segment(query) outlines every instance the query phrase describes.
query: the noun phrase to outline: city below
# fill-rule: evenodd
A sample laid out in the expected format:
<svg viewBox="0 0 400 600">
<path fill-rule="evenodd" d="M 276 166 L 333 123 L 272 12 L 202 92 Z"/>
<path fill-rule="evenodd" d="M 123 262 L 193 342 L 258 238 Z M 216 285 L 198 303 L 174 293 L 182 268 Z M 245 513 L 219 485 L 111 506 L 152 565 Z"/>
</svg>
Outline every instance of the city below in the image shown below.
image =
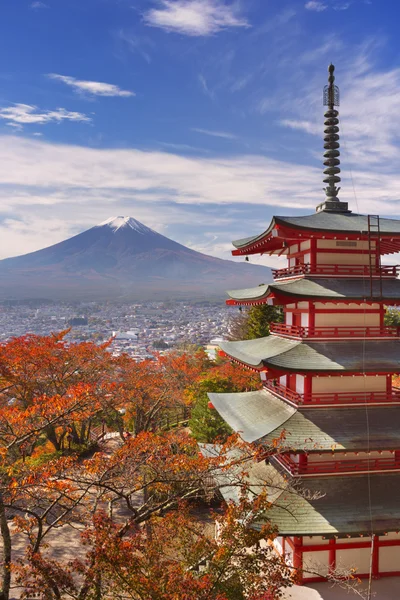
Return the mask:
<svg viewBox="0 0 400 600">
<path fill-rule="evenodd" d="M 231 318 L 237 313 L 237 308 L 227 307 L 222 302 L 217 303 L 192 304 L 180 302 L 156 302 L 152 303 L 119 305 L 110 303 L 104 304 L 93 303 L 71 304 L 34 304 L 0 305 L 0 342 L 5 342 L 11 338 L 28 334 L 45 335 L 70 328 L 67 339 L 76 342 L 89 340 L 99 343 L 113 339 L 110 350 L 115 356 L 123 352 L 139 361 L 152 356 L 154 352 L 178 349 L 190 344 L 208 347 L 211 352 L 221 338 L 226 338 L 229 331 Z"/>
</svg>

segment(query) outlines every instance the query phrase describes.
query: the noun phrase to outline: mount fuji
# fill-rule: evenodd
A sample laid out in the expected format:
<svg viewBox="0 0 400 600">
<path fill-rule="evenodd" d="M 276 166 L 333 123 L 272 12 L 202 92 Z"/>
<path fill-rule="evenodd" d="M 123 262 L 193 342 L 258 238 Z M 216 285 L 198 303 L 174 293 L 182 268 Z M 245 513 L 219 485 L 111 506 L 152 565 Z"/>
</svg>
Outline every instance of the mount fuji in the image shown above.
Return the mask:
<svg viewBox="0 0 400 600">
<path fill-rule="evenodd" d="M 114 217 L 65 241 L 29 254 L 0 260 L 0 299 L 32 299 L 36 298 L 56 300 L 139 300 L 175 298 L 204 300 L 223 297 L 227 289 L 249 287 L 271 280 L 271 271 L 265 267 L 215 258 L 190 249 L 158 233 L 131 217 Z"/>
</svg>

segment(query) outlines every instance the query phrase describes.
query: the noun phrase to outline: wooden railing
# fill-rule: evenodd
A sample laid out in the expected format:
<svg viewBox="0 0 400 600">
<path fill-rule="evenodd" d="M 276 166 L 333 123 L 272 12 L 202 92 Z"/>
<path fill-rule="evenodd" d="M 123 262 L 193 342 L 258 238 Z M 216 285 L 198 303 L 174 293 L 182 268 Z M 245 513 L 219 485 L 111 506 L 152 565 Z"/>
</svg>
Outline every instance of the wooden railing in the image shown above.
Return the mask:
<svg viewBox="0 0 400 600">
<path fill-rule="evenodd" d="M 400 470 L 400 460 L 393 455 L 393 458 L 360 459 L 338 460 L 310 462 L 309 460 L 306 464 L 302 465 L 295 462 L 287 455 L 282 454 L 274 458 L 293 475 L 317 475 L 327 473 L 354 472 L 363 471 L 396 470 Z"/>
<path fill-rule="evenodd" d="M 396 277 L 400 272 L 400 265 L 386 265 L 379 267 L 373 266 L 371 269 L 369 265 L 339 265 L 323 264 L 312 266 L 308 263 L 306 264 L 293 266 L 282 269 L 271 269 L 274 279 L 304 275 L 339 276 L 347 276 L 358 277 L 362 276 L 385 277 Z"/>
<path fill-rule="evenodd" d="M 382 391 L 368 392 L 336 392 L 308 394 L 300 393 L 290 389 L 274 380 L 268 380 L 264 382 L 264 387 L 270 391 L 283 398 L 292 402 L 297 405 L 305 405 L 316 406 L 336 404 L 352 404 L 375 403 L 400 403 L 400 388 L 392 388 L 391 392 Z"/>
<path fill-rule="evenodd" d="M 301 338 L 355 338 L 400 337 L 400 327 L 379 326 L 373 327 L 352 327 L 346 326 L 332 327 L 318 327 L 314 328 L 292 325 L 281 323 L 270 323 L 270 333 L 282 336 Z"/>
</svg>

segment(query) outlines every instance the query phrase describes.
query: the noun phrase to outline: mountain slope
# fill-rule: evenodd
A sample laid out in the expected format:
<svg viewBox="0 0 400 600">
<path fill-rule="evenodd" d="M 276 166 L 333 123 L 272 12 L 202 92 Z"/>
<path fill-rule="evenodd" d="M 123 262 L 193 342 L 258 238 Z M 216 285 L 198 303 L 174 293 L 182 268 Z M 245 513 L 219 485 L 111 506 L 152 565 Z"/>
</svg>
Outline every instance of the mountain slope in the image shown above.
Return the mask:
<svg viewBox="0 0 400 600">
<path fill-rule="evenodd" d="M 0 275 L 1 281 L 0 298 L 13 298 L 84 299 L 91 300 L 114 299 L 138 300 L 150 298 L 181 297 L 204 299 L 224 296 L 225 289 L 252 286 L 271 280 L 270 270 L 264 267 L 219 259 L 194 251 L 156 232 L 131 217 L 115 217 L 60 243 L 29 254 L 6 259 L 0 261 Z"/>
</svg>

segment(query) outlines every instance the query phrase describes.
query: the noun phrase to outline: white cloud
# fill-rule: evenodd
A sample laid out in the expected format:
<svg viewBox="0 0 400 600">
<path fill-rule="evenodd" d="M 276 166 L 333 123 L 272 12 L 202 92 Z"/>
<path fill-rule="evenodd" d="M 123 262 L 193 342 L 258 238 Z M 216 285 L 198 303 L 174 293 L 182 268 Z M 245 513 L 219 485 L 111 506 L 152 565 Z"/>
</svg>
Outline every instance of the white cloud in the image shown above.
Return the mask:
<svg viewBox="0 0 400 600">
<path fill-rule="evenodd" d="M 249 25 L 245 18 L 240 15 L 237 4 L 226 5 L 222 0 L 159 0 L 160 8 L 155 8 L 148 11 L 144 17 L 146 24 L 164 29 L 169 32 L 173 32 L 191 36 L 209 36 L 229 27 L 248 27 Z"/>
<path fill-rule="evenodd" d="M 191 131 L 210 136 L 215 137 L 226 139 L 231 139 L 229 140 L 238 139 L 236 138 L 238 137 L 233 134 L 226 132 L 210 130 L 199 128 L 191 128 Z"/>
<path fill-rule="evenodd" d="M 322 135 L 321 123 L 318 124 L 313 122 L 297 120 L 289 119 L 284 119 L 280 121 L 280 124 L 286 127 L 299 130 L 304 131 L 311 134 Z"/>
<path fill-rule="evenodd" d="M 114 96 L 123 97 L 130 97 L 135 96 L 135 93 L 131 91 L 123 90 L 116 85 L 102 82 L 83 80 L 79 80 L 73 77 L 60 75 L 61 74 L 49 74 L 48 77 L 52 79 L 58 80 L 73 88 L 80 93 L 86 93 L 91 95 L 106 96 L 110 97 Z"/>
<path fill-rule="evenodd" d="M 83 122 L 87 122 L 91 121 L 91 118 L 79 112 L 68 111 L 62 107 L 52 111 L 39 111 L 36 106 L 17 103 L 10 107 L 4 108 L 0 108 L 0 119 L 9 121 L 8 125 L 13 126 L 16 124 L 45 124 L 51 122 L 60 122 L 64 120 Z"/>
<path fill-rule="evenodd" d="M 310 0 L 305 4 L 305 8 L 312 11 L 321 12 L 327 9 L 328 7 L 327 5 L 317 0 Z"/>
<path fill-rule="evenodd" d="M 102 149 L 56 144 L 38 139 L 0 135 L 0 200 L 3 214 L 13 215 L 12 224 L 2 225 L 0 233 L 0 257 L 32 251 L 61 240 L 116 214 L 130 214 L 157 230 L 168 224 L 196 228 L 198 245 L 204 244 L 204 233 L 218 226 L 221 232 L 211 251 L 227 258 L 227 244 L 233 239 L 261 231 L 269 223 L 258 220 L 260 213 L 268 215 L 268 208 L 279 214 L 287 214 L 294 210 L 313 211 L 315 206 L 323 200 L 322 183 L 322 169 L 260 156 L 243 155 L 234 157 L 185 157 L 170 153 L 129 149 Z M 375 165 L 366 167 L 361 163 L 352 173 L 362 212 L 373 214 L 392 215 L 397 213 L 400 200 L 400 175 L 397 170 L 398 156 L 392 156 L 385 166 L 392 165 L 391 174 Z M 350 179 L 344 167 L 341 199 L 349 202 L 352 209 L 357 210 Z M 396 113 L 398 104 L 393 104 L 392 115 Z M 185 237 L 172 236 L 185 243 Z M 48 220 L 52 229 L 46 230 Z"/>
</svg>

